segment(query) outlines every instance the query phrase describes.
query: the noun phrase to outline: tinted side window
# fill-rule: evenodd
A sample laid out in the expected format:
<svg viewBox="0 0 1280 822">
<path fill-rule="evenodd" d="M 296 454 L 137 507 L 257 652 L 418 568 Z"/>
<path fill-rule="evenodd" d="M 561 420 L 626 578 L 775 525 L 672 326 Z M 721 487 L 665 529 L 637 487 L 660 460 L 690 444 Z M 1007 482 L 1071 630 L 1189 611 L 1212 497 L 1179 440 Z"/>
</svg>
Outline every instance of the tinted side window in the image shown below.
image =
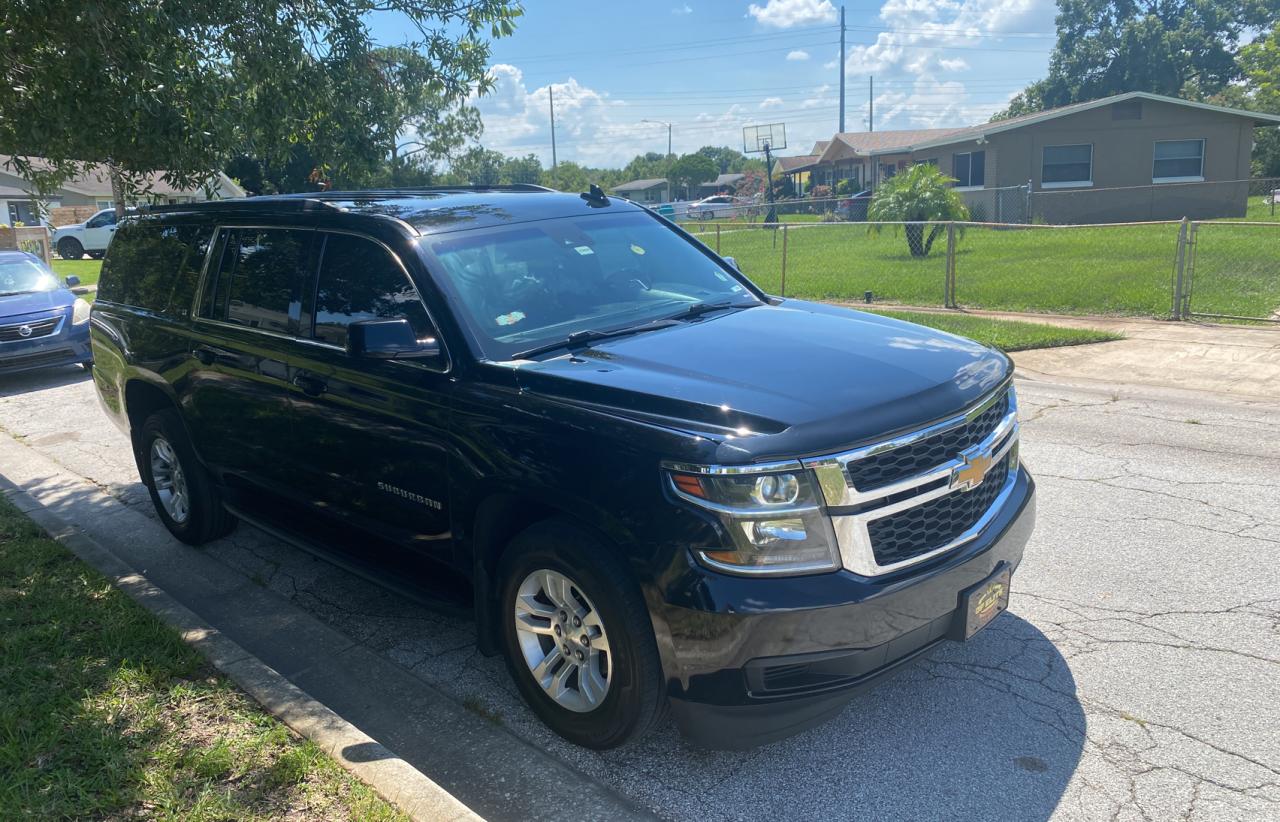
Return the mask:
<svg viewBox="0 0 1280 822">
<path fill-rule="evenodd" d="M 206 301 L 202 314 L 213 319 L 279 333 L 290 333 L 290 313 L 297 309 L 300 276 L 306 261 L 311 232 L 286 229 L 232 229 L 228 233 L 216 276 L 211 278 L 212 299 Z"/>
<path fill-rule="evenodd" d="M 85 224 L 86 228 L 97 228 L 112 225 L 116 222 L 115 212 L 113 210 L 101 212 L 93 217 Z"/>
<path fill-rule="evenodd" d="M 316 293 L 314 337 L 337 346 L 346 346 L 346 325 L 359 320 L 385 318 L 407 318 L 419 339 L 435 336 L 435 332 L 416 291 L 396 261 L 384 248 L 366 239 L 345 234 L 329 234 L 325 242 Z"/>
<path fill-rule="evenodd" d="M 178 317 L 185 317 L 188 313 L 213 232 L 212 227 L 188 225 L 176 226 L 143 220 L 125 222 L 116 233 L 103 264 L 97 295 L 99 299 Z"/>
</svg>

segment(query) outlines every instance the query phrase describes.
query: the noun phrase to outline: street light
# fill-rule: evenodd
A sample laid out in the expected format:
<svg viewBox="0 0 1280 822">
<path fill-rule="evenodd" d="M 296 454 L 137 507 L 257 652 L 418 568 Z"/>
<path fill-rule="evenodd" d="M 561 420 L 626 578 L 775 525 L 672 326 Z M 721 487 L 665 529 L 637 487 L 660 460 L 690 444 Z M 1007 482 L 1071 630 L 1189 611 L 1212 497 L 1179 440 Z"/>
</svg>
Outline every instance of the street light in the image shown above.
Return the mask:
<svg viewBox="0 0 1280 822">
<path fill-rule="evenodd" d="M 647 119 L 644 119 L 640 122 L 645 123 L 657 124 L 666 126 L 668 130 L 668 147 L 667 156 L 671 155 L 672 142 L 671 138 L 672 134 L 672 123 Z"/>
</svg>

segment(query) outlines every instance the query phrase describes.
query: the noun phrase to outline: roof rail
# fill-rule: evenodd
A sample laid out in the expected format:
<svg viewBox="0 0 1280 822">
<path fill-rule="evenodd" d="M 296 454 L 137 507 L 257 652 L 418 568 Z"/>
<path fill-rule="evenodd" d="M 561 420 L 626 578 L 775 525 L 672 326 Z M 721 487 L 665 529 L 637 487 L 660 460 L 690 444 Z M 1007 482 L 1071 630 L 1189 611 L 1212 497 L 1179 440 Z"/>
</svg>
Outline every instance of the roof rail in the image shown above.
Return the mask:
<svg viewBox="0 0 1280 822">
<path fill-rule="evenodd" d="M 282 197 L 271 196 L 267 197 L 232 198 L 172 204 L 145 205 L 140 208 L 140 213 L 168 213 L 190 211 L 230 211 L 251 210 L 255 211 L 274 210 L 286 213 L 299 213 L 313 211 L 341 211 L 342 209 L 332 203 L 312 197 Z"/>
<path fill-rule="evenodd" d="M 303 192 L 275 195 L 266 195 L 276 199 L 289 199 L 306 198 L 322 200 L 349 198 L 385 197 L 392 196 L 411 196 L 415 194 L 456 191 L 477 191 L 555 192 L 556 190 L 535 184 L 523 183 L 479 185 L 468 184 L 369 189 L 323 191 L 319 192 Z"/>
</svg>

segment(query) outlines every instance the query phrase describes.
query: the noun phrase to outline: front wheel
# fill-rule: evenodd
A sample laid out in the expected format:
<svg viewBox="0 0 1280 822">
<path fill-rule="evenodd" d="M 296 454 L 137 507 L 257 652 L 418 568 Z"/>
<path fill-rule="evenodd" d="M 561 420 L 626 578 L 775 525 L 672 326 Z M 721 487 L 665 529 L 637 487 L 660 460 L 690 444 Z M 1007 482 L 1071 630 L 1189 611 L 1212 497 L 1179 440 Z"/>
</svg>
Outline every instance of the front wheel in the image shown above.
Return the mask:
<svg viewBox="0 0 1280 822">
<path fill-rule="evenodd" d="M 569 523 L 553 520 L 536 524 L 515 539 L 504 554 L 500 567 L 503 644 L 508 668 L 526 702 L 549 728 L 576 744 L 595 749 L 613 748 L 644 736 L 661 718 L 665 710 L 660 661 L 644 600 L 622 562 L 601 541 Z"/>
<path fill-rule="evenodd" d="M 72 237 L 66 237 L 59 240 L 57 244 L 57 250 L 60 257 L 66 260 L 76 260 L 81 259 L 84 254 L 84 249 L 82 244 L 76 239 Z"/>
</svg>

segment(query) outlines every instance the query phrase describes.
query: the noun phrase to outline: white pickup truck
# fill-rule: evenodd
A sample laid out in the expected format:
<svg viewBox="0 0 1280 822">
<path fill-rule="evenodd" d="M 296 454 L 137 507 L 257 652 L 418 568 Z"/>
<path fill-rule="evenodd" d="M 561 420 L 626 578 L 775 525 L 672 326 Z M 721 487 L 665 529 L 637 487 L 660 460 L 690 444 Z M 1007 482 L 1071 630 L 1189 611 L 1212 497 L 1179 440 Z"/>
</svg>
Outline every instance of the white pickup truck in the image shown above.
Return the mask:
<svg viewBox="0 0 1280 822">
<path fill-rule="evenodd" d="M 79 259 L 86 253 L 95 258 L 101 258 L 105 253 L 109 243 L 117 228 L 117 220 L 114 208 L 100 210 L 83 223 L 73 224 L 54 228 L 51 237 L 51 243 L 62 259 Z"/>
</svg>

